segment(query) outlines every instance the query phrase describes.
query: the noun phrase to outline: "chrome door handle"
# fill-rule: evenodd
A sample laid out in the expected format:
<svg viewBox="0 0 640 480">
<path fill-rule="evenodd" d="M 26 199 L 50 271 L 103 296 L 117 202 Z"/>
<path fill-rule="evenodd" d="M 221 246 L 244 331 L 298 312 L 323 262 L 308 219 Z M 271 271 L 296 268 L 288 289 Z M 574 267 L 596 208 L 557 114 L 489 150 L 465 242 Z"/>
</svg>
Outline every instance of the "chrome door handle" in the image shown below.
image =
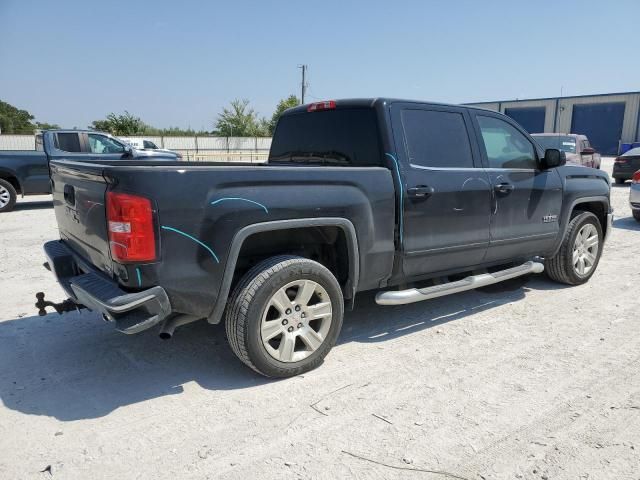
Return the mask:
<svg viewBox="0 0 640 480">
<path fill-rule="evenodd" d="M 502 194 L 508 194 L 514 190 L 514 186 L 512 184 L 506 183 L 499 183 L 501 184 L 494 185 L 494 188 L 495 192 Z"/>
<path fill-rule="evenodd" d="M 420 185 L 418 186 L 409 188 L 407 191 L 408 195 L 413 198 L 427 198 L 432 195 L 436 190 L 432 187 L 424 185 Z"/>
</svg>

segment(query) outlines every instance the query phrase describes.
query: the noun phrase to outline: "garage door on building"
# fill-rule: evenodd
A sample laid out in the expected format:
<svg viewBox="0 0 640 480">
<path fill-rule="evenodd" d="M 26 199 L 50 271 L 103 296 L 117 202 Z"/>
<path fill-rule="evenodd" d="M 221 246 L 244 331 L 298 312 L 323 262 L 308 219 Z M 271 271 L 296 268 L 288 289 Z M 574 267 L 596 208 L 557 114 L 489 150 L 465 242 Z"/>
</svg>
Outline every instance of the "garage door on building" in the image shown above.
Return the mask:
<svg viewBox="0 0 640 480">
<path fill-rule="evenodd" d="M 545 117 L 546 107 L 521 107 L 519 108 L 505 108 L 505 114 L 511 117 L 530 133 L 544 133 Z"/>
<path fill-rule="evenodd" d="M 613 155 L 617 154 L 619 141 L 622 135 L 623 124 L 625 109 L 625 102 L 613 102 L 611 103 L 605 103 L 578 105 L 574 105 L 573 109 L 571 127 L 571 133 L 584 134 L 589 138 L 590 142 L 599 153 Z"/>
</svg>

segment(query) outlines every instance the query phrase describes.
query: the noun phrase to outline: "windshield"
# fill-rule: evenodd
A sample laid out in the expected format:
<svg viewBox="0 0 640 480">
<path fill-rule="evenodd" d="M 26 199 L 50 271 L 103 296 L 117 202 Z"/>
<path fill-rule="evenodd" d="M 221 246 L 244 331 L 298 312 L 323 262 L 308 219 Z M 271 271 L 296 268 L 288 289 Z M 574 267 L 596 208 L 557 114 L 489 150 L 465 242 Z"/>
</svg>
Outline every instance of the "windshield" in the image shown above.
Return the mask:
<svg viewBox="0 0 640 480">
<path fill-rule="evenodd" d="M 323 164 L 341 166 L 381 165 L 382 161 L 380 151 L 377 124 L 374 110 L 369 108 L 347 108 L 343 109 L 309 112 L 283 116 L 278 123 L 269 154 L 269 163 L 283 162 Z"/>
<path fill-rule="evenodd" d="M 533 135 L 533 137 L 537 143 L 545 149 L 557 149 L 563 151 L 567 153 L 576 153 L 576 140 L 574 137 L 566 136 L 541 136 Z"/>
</svg>

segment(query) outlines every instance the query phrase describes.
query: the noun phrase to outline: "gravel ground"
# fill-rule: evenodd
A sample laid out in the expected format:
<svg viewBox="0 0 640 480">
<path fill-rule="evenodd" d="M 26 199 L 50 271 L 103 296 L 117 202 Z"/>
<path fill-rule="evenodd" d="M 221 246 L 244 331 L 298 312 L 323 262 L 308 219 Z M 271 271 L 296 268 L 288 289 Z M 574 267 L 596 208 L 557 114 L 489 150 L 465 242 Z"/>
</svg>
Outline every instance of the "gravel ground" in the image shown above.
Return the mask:
<svg viewBox="0 0 640 480">
<path fill-rule="evenodd" d="M 39 197 L 20 202 L 16 211 L 0 215 L 0 479 L 202 478 L 229 479 L 447 478 L 484 479 L 640 479 L 640 334 L 637 260 L 640 256 L 640 226 L 630 216 L 627 187 L 613 187 L 612 200 L 618 218 L 596 275 L 584 286 L 567 288 L 538 276 L 487 289 L 401 307 L 376 307 L 370 294 L 357 297 L 357 311 L 348 313 L 339 343 L 318 370 L 289 380 L 271 381 L 255 375 L 232 355 L 221 326 L 195 324 L 180 328 L 170 342 L 159 341 L 155 331 L 129 337 L 117 333 L 93 313 L 35 316 L 34 292 L 43 290 L 52 301 L 64 298 L 50 273 L 42 268 L 41 243 L 58 236 L 49 198 Z"/>
</svg>

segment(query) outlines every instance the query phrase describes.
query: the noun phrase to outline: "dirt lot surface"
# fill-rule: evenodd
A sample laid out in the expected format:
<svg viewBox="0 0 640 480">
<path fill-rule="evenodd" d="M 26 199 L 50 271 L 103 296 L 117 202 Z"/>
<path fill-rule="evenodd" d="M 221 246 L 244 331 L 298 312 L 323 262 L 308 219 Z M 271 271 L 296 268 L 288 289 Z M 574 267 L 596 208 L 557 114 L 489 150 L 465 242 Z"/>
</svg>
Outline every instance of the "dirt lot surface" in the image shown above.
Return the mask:
<svg viewBox="0 0 640 480">
<path fill-rule="evenodd" d="M 640 479 L 640 314 L 638 260 L 640 256 L 640 226 L 630 216 L 627 186 L 613 186 L 612 201 L 618 218 L 596 275 L 584 286 L 567 288 L 538 276 L 487 289 L 402 307 L 377 307 L 370 294 L 357 297 L 357 311 L 348 313 L 339 343 L 318 370 L 289 380 L 271 381 L 255 375 L 232 355 L 221 326 L 195 324 L 178 329 L 172 341 L 162 342 L 154 330 L 137 336 L 123 336 L 93 313 L 35 316 L 34 291 L 43 290 L 52 301 L 64 298 L 50 273 L 42 268 L 41 243 L 58 236 L 49 197 L 39 197 L 20 202 L 17 210 L 0 216 L 0 478 L 121 479 L 219 479 L 457 478 L 476 479 Z"/>
</svg>

